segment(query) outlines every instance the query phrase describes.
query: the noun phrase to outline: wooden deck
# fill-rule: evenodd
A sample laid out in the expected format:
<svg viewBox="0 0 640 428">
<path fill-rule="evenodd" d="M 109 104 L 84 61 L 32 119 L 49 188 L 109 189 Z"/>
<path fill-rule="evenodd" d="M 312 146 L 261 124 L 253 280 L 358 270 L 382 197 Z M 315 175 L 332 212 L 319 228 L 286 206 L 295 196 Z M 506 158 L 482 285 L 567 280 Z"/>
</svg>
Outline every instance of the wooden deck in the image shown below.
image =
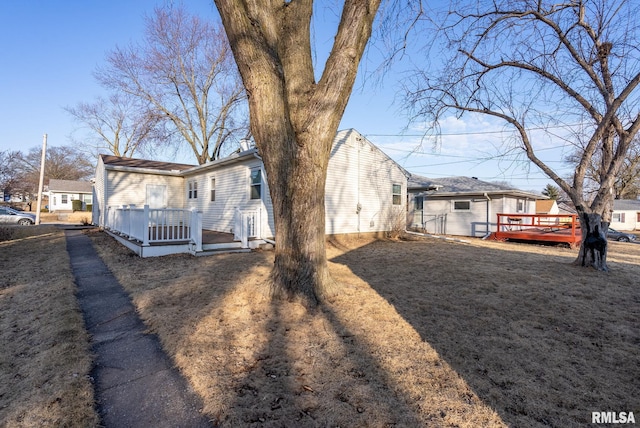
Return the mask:
<svg viewBox="0 0 640 428">
<path fill-rule="evenodd" d="M 517 214 L 497 214 L 498 220 L 497 227 L 497 231 L 492 234 L 495 240 L 516 240 L 540 242 L 567 243 L 573 248 L 579 246 L 582 238 L 579 222 L 577 216 L 573 214 L 551 215 Z"/>
</svg>

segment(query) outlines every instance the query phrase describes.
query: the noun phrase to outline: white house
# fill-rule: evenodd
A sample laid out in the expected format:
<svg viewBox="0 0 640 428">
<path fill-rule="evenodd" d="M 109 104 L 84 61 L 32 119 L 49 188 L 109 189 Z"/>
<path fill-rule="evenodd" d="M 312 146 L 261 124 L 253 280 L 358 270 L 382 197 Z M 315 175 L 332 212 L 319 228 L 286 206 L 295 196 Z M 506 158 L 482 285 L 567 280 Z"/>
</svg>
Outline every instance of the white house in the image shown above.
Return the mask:
<svg viewBox="0 0 640 428">
<path fill-rule="evenodd" d="M 617 199 L 613 201 L 613 212 L 610 226 L 615 229 L 627 231 L 632 231 L 640 228 L 640 200 L 629 200 Z"/>
<path fill-rule="evenodd" d="M 79 200 L 82 204 L 81 209 L 86 210 L 88 205 L 92 205 L 93 195 L 92 182 L 52 179 L 50 179 L 48 188 L 49 198 L 49 212 L 69 211 L 73 211 L 73 200 Z"/>
<path fill-rule="evenodd" d="M 410 202 L 408 211 L 410 227 L 433 233 L 477 237 L 482 237 L 496 231 L 497 213 L 536 214 L 536 200 L 544 198 L 544 196 L 493 183 L 486 182 L 473 177 L 451 177 L 435 179 L 412 175 L 409 180 L 408 189 Z"/>
<path fill-rule="evenodd" d="M 202 229 L 236 234 L 235 213 L 251 213 L 251 236 L 270 239 L 275 236 L 273 210 L 263 164 L 257 149 L 253 148 L 198 166 L 151 161 L 100 155 L 97 166 L 94 189 L 93 224 L 109 226 L 108 207 L 134 206 L 138 207 L 190 209 L 201 213 Z M 406 212 L 407 172 L 357 131 L 351 129 L 338 132 L 335 138 L 328 166 L 325 201 L 327 234 L 377 233 L 391 230 L 396 219 Z"/>
</svg>

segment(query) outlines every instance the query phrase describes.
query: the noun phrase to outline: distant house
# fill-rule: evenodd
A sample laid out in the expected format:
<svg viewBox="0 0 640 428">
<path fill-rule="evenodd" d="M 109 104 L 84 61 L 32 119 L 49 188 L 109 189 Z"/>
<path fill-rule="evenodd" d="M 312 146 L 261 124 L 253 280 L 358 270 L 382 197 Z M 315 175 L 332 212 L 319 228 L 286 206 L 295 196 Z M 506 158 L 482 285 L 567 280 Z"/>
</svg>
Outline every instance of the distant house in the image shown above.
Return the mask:
<svg viewBox="0 0 640 428">
<path fill-rule="evenodd" d="M 613 201 L 613 212 L 610 226 L 615 229 L 627 231 L 636 230 L 640 228 L 640 200 L 629 200 L 617 199 Z"/>
<path fill-rule="evenodd" d="M 126 206 L 191 210 L 202 213 L 202 229 L 236 234 L 234 218 L 236 212 L 251 213 L 251 238 L 271 238 L 275 236 L 273 207 L 268 189 L 264 165 L 257 149 L 253 148 L 199 166 L 100 155 L 96 170 L 94 190 L 93 223 L 102 226 L 108 226 L 110 208 Z M 398 217 L 403 223 L 406 211 L 407 181 L 408 173 L 360 133 L 352 129 L 338 132 L 335 138 L 329 161 L 325 190 L 326 234 L 375 233 L 390 231 Z"/>
<path fill-rule="evenodd" d="M 536 202 L 536 214 L 547 214 L 551 215 L 555 214 L 559 214 L 560 210 L 556 200 L 552 199 L 537 199 Z"/>
<path fill-rule="evenodd" d="M 497 213 L 536 214 L 536 201 L 544 196 L 498 184 L 487 182 L 471 177 L 451 177 L 435 179 L 412 175 L 408 184 L 409 203 L 408 216 L 410 227 L 433 233 L 477 237 L 483 237 L 496 230 Z"/>
<path fill-rule="evenodd" d="M 93 186 L 91 182 L 53 179 L 49 181 L 49 212 L 73 211 L 73 201 L 78 200 L 82 202 L 82 210 L 86 210 L 88 205 L 91 206 L 93 199 Z"/>
</svg>

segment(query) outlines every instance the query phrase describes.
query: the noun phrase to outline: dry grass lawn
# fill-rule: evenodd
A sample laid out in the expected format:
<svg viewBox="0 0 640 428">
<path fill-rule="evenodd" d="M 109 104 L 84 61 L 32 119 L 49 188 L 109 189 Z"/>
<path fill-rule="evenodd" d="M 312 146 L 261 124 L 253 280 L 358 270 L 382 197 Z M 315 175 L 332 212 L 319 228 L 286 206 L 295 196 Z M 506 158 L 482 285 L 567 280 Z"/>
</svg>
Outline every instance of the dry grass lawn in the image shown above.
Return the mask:
<svg viewBox="0 0 640 428">
<path fill-rule="evenodd" d="M 314 426 L 384 427 L 388 426 L 531 427 L 576 427 L 590 424 L 592 411 L 632 412 L 640 419 L 640 245 L 610 243 L 609 274 L 572 266 L 577 251 L 564 248 L 471 240 L 469 244 L 432 239 L 416 241 L 343 241 L 329 246 L 330 268 L 335 279 L 343 285 L 343 294 L 312 313 L 294 303 L 269 301 L 262 286 L 274 257 L 270 251 L 208 257 L 174 256 L 146 259 L 136 257 L 107 236 L 98 232 L 91 234 L 99 253 L 131 295 L 140 314 L 202 398 L 205 412 L 218 425 L 275 427 Z"/>
<path fill-rule="evenodd" d="M 75 289 L 63 232 L 51 226 L 0 227 L 0 427 L 88 427 L 97 425 L 98 417 L 94 410 L 93 388 L 89 378 L 91 367 L 88 338 L 74 293 Z"/>
</svg>

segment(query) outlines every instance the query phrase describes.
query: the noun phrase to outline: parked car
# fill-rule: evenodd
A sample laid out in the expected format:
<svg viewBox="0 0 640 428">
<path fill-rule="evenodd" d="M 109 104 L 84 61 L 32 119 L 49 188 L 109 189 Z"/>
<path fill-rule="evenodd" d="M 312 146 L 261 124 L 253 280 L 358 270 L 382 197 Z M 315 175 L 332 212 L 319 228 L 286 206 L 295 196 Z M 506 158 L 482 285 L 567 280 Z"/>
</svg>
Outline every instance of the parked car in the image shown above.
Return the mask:
<svg viewBox="0 0 640 428">
<path fill-rule="evenodd" d="M 36 216 L 31 213 L 20 211 L 14 209 L 9 207 L 0 207 L 0 224 L 9 224 L 30 225 L 35 224 Z"/>
<path fill-rule="evenodd" d="M 614 229 L 610 228 L 609 227 L 607 234 L 607 238 L 609 239 L 624 242 L 636 241 L 636 237 L 634 234 L 618 231 Z"/>
</svg>

